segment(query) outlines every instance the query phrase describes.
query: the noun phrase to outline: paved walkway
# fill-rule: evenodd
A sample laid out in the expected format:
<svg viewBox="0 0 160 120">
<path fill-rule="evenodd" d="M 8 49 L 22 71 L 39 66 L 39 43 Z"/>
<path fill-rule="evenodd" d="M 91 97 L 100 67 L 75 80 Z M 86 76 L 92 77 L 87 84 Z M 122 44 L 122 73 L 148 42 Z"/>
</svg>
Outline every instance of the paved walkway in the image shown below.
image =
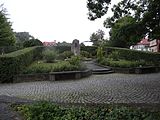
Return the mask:
<svg viewBox="0 0 160 120">
<path fill-rule="evenodd" d="M 35 82 L 22 83 L 12 84 L 0 84 L 0 95 L 4 95 L 9 96 L 29 99 L 34 100 L 47 100 L 55 102 L 72 103 L 160 103 L 160 73 L 148 74 L 138 75 L 118 74 L 114 73 L 116 74 L 98 75 L 93 75 L 87 78 L 81 79 L 82 80 L 59 81 L 51 82 L 47 81 Z"/>
</svg>

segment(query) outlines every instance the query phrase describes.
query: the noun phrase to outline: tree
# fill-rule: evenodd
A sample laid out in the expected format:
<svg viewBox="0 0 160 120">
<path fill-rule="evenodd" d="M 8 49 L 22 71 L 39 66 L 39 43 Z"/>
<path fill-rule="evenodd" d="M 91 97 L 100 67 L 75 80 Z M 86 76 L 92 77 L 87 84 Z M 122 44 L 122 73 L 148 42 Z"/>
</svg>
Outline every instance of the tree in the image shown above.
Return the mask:
<svg viewBox="0 0 160 120">
<path fill-rule="evenodd" d="M 93 45 L 96 46 L 97 46 L 103 43 L 104 41 L 104 35 L 105 35 L 104 31 L 103 31 L 99 29 L 99 30 L 91 34 L 90 39 L 92 43 L 93 41 Z"/>
<path fill-rule="evenodd" d="M 7 10 L 3 8 L 3 5 L 0 5 L 0 46 L 13 46 L 14 45 L 16 40 L 15 37 L 15 36 L 11 27 L 11 23 L 9 22 L 7 17 L 5 16 L 7 16 L 6 11 Z"/>
<path fill-rule="evenodd" d="M 15 32 L 16 40 L 17 43 L 22 43 L 31 39 L 33 39 L 35 38 L 28 33 L 30 32 Z"/>
<path fill-rule="evenodd" d="M 149 38 L 154 39 L 160 39 L 160 0 L 148 0 L 148 3 L 146 12 L 145 12 L 142 20 L 144 25 L 145 25 L 148 31 L 147 32 L 149 36 Z"/>
<path fill-rule="evenodd" d="M 26 40 L 23 44 L 23 47 L 27 47 L 38 46 L 43 46 L 43 44 L 40 40 L 36 39 L 31 39 L 27 41 Z"/>
<path fill-rule="evenodd" d="M 112 28 L 118 19 L 120 19 L 123 17 L 128 16 L 132 16 L 135 20 L 136 18 L 136 22 L 140 22 L 138 23 L 142 25 L 141 26 L 145 28 L 144 30 L 146 35 L 149 35 L 149 38 L 152 39 L 160 39 L 160 1 L 158 0 L 122 0 L 122 1 L 118 3 L 119 4 L 113 6 L 112 10 L 113 12 L 113 16 L 109 18 L 108 17 L 104 23 L 104 26 L 107 28 Z M 87 5 L 89 12 L 89 19 L 92 20 L 96 19 L 101 17 L 107 13 L 108 6 L 111 1 L 112 0 L 88 0 Z M 106 7 L 107 4 L 107 8 L 104 13 L 104 10 Z M 94 6 L 96 6 L 95 8 L 94 10 Z"/>
<path fill-rule="evenodd" d="M 110 45 L 116 47 L 128 47 L 132 45 L 137 43 L 143 36 L 145 32 L 145 27 L 144 29 L 140 22 L 136 22 L 136 19 L 130 16 L 126 16 L 124 17 L 123 17 L 116 21 L 116 22 L 112 27 L 110 31 Z"/>
<path fill-rule="evenodd" d="M 90 20 L 94 20 L 98 18 L 100 18 L 107 13 L 108 9 L 108 5 L 110 4 L 111 0 L 88 0 L 87 3 L 87 7 L 89 11 L 88 15 L 90 16 L 88 17 Z"/>
</svg>

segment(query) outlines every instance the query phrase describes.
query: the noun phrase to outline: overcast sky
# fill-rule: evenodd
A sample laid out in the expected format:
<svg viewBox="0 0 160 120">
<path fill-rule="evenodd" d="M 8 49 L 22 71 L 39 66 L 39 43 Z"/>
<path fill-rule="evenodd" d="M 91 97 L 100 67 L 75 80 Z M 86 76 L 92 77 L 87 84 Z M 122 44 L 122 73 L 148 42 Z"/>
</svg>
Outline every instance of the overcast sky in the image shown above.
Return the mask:
<svg viewBox="0 0 160 120">
<path fill-rule="evenodd" d="M 12 23 L 12 28 L 17 32 L 28 32 L 36 38 L 40 39 L 42 41 L 54 41 L 54 40 L 62 42 L 62 41 L 71 42 L 72 42 L 73 39 L 77 39 L 81 42 L 89 40 L 89 38 L 91 34 L 99 29 L 101 29 L 106 33 L 106 37 L 108 37 L 108 30 L 103 27 L 103 22 L 107 16 L 111 15 L 111 12 L 109 11 L 106 16 L 105 16 L 100 19 L 93 21 L 88 20 L 87 15 L 88 11 L 86 5 L 86 0 L 0 0 L 0 4 L 4 3 L 4 7 L 7 9 L 9 16 L 10 20 L 13 24 Z M 121 0 L 114 0 L 114 3 L 116 3 Z"/>
</svg>

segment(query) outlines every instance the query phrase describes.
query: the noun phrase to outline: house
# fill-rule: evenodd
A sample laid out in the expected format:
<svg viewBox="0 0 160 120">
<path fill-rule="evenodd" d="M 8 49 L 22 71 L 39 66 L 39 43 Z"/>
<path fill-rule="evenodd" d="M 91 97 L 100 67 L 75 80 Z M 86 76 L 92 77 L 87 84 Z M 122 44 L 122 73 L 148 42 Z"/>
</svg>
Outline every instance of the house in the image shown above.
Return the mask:
<svg viewBox="0 0 160 120">
<path fill-rule="evenodd" d="M 56 40 L 52 41 L 54 42 L 43 42 L 43 45 L 48 47 L 53 46 L 57 45 L 56 44 Z"/>
<path fill-rule="evenodd" d="M 150 51 L 150 43 L 148 39 L 147 38 L 143 38 L 142 40 L 135 45 L 133 45 L 129 48 L 132 49 L 142 51 Z"/>
<path fill-rule="evenodd" d="M 150 48 L 152 52 L 160 52 L 160 40 L 154 39 L 156 40 L 151 41 L 150 44 Z"/>
</svg>

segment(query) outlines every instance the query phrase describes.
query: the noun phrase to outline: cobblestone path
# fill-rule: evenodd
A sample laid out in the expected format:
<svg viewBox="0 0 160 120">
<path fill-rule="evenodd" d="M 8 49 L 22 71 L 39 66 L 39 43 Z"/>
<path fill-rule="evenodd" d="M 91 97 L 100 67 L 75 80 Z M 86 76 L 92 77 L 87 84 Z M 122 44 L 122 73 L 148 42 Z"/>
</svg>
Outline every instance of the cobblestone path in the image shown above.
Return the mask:
<svg viewBox="0 0 160 120">
<path fill-rule="evenodd" d="M 33 100 L 47 100 L 55 102 L 72 103 L 160 103 L 160 73 L 156 73 L 152 74 L 134 75 L 128 74 L 117 74 L 97 75 L 93 75 L 90 77 L 78 80 L 62 81 L 58 81 L 52 82 L 48 81 L 34 82 L 23 83 L 9 84 L 0 84 L 0 95 L 8 95 L 6 96 L 25 98 Z"/>
</svg>

